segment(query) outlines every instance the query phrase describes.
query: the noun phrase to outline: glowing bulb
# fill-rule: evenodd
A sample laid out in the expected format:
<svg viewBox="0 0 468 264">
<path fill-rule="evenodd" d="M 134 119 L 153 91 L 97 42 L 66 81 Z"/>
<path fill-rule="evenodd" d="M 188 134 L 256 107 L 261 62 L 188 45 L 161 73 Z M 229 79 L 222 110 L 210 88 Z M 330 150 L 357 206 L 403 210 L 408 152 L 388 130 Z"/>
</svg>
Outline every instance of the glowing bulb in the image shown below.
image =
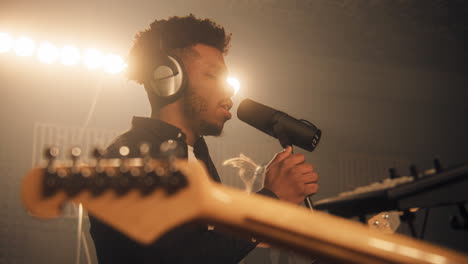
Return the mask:
<svg viewBox="0 0 468 264">
<path fill-rule="evenodd" d="M 103 62 L 103 56 L 101 52 L 95 49 L 89 49 L 84 52 L 84 64 L 90 69 L 96 69 L 102 66 Z"/>
<path fill-rule="evenodd" d="M 229 77 L 227 78 L 227 82 L 234 90 L 234 94 L 235 96 L 238 92 L 240 88 L 240 84 L 239 80 L 233 77 Z"/>
<path fill-rule="evenodd" d="M 20 37 L 15 41 L 14 48 L 15 53 L 19 56 L 32 56 L 35 50 L 35 42 L 31 39 L 27 37 Z"/>
<path fill-rule="evenodd" d="M 13 46 L 13 39 L 9 34 L 4 32 L 0 32 L 0 53 L 5 53 L 10 51 Z"/>
<path fill-rule="evenodd" d="M 54 45 L 48 42 L 43 42 L 39 47 L 37 54 L 38 59 L 42 62 L 48 64 L 55 62 L 58 58 L 59 54 L 59 52 L 58 48 Z"/>
<path fill-rule="evenodd" d="M 61 51 L 61 60 L 62 64 L 69 66 L 78 64 L 80 60 L 80 53 L 79 49 L 73 46 L 67 45 L 68 46 L 64 46 Z"/>
<path fill-rule="evenodd" d="M 120 56 L 112 54 L 109 54 L 105 56 L 104 61 L 104 67 L 105 71 L 112 74 L 116 74 L 121 72 L 126 68 L 126 64 L 125 64 L 123 59 Z"/>
</svg>

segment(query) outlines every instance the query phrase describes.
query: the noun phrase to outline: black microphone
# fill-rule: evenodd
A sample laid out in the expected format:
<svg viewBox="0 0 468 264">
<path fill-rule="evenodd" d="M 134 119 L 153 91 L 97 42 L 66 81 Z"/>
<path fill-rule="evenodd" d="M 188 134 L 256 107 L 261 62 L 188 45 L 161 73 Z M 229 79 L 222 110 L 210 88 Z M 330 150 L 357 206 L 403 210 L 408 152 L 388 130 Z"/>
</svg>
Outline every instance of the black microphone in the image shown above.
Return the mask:
<svg viewBox="0 0 468 264">
<path fill-rule="evenodd" d="M 290 145 L 295 145 L 308 151 L 313 151 L 316 147 L 321 137 L 321 130 L 308 121 L 306 120 L 299 120 L 285 113 L 269 107 L 249 99 L 245 99 L 240 104 L 237 111 L 237 115 L 239 119 L 265 133 L 278 139 L 284 148 Z"/>
<path fill-rule="evenodd" d="M 278 139 L 283 148 L 285 148 L 290 145 L 295 145 L 309 151 L 313 151 L 316 147 L 321 137 L 321 130 L 308 121 L 303 119 L 299 120 L 294 118 L 283 112 L 274 109 L 249 99 L 245 99 L 240 104 L 238 108 L 237 115 L 239 119 L 267 134 Z M 313 204 L 309 196 L 304 199 L 305 204 L 309 209 L 313 210 Z"/>
</svg>

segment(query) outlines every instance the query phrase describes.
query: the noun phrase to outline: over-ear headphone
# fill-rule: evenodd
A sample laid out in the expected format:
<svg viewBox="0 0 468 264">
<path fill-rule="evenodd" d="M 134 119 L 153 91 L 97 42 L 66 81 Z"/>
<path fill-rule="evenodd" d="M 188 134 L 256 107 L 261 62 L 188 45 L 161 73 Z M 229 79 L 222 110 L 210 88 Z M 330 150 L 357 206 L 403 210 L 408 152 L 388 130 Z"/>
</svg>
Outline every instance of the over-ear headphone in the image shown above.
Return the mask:
<svg viewBox="0 0 468 264">
<path fill-rule="evenodd" d="M 183 63 L 176 55 L 165 52 L 162 46 L 162 41 L 160 41 L 160 47 L 158 56 L 155 58 L 156 64 L 152 70 L 150 70 L 150 74 L 145 84 L 162 103 L 171 103 L 178 99 L 184 92 L 187 80 L 186 72 Z"/>
</svg>

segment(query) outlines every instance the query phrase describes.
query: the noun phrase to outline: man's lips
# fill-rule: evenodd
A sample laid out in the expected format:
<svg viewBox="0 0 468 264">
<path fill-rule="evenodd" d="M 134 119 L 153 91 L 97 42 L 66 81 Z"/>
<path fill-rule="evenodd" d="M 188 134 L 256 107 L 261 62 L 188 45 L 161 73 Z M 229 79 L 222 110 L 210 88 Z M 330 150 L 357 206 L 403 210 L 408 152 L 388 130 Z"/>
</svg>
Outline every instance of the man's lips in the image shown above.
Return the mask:
<svg viewBox="0 0 468 264">
<path fill-rule="evenodd" d="M 229 99 L 227 99 L 220 102 L 220 108 L 221 108 L 223 113 L 227 120 L 230 120 L 232 118 L 232 114 L 229 111 L 232 107 L 233 104 L 231 100 Z"/>
<path fill-rule="evenodd" d="M 223 113 L 227 120 L 230 120 L 232 118 L 232 114 L 225 108 L 224 107 L 220 107 L 222 112 L 223 112 Z"/>
</svg>

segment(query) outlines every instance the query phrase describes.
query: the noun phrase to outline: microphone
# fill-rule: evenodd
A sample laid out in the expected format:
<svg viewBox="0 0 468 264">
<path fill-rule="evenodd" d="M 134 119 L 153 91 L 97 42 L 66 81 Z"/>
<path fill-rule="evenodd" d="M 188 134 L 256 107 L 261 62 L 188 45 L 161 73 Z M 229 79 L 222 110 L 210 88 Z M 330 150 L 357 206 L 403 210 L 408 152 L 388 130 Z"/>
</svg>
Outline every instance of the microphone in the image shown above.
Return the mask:
<svg viewBox="0 0 468 264">
<path fill-rule="evenodd" d="M 238 118 L 244 122 L 269 135 L 278 139 L 283 148 L 287 147 L 289 145 L 294 145 L 311 152 L 315 149 L 319 142 L 321 137 L 321 130 L 308 121 L 303 119 L 299 120 L 285 113 L 249 99 L 245 99 L 240 104 L 237 111 Z"/>
<path fill-rule="evenodd" d="M 313 151 L 316 147 L 321 137 L 321 130 L 308 121 L 303 119 L 299 120 L 292 117 L 285 113 L 269 107 L 249 99 L 245 99 L 240 104 L 238 108 L 237 115 L 239 119 L 261 131 L 269 135 L 278 139 L 283 148 L 285 148 L 290 145 L 295 145 L 308 151 Z M 313 204 L 309 195 L 304 199 L 304 203 L 309 209 L 313 210 Z"/>
</svg>

